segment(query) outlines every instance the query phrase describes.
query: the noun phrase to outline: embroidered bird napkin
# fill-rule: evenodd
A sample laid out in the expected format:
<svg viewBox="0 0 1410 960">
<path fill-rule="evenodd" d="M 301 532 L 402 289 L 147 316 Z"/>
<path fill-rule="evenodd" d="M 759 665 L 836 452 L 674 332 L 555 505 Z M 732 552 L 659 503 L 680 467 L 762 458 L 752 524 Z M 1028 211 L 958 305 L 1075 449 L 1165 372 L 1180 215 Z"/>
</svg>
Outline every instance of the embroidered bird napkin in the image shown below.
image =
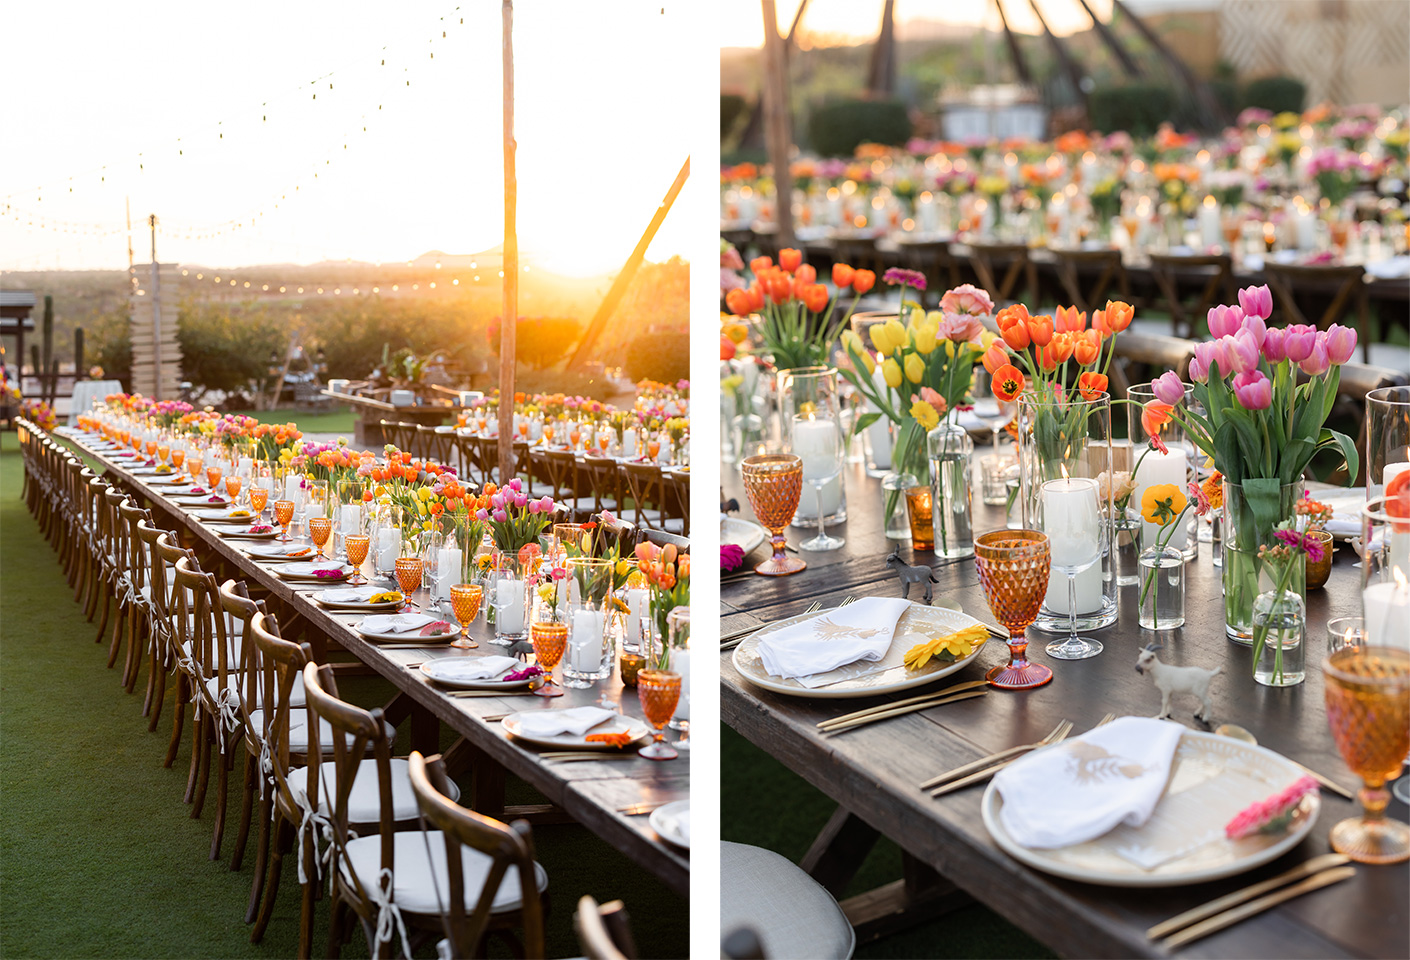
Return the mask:
<svg viewBox="0 0 1410 960">
<path fill-rule="evenodd" d="M 1172 722 L 1125 716 L 1058 745 L 1037 750 L 996 774 L 992 783 L 1004 800 L 998 817 L 1007 833 L 1021 846 L 1038 849 L 1065 847 L 1098 838 L 1123 823 L 1137 828 L 1147 821 L 1164 792 L 1183 727 Z"/>
<path fill-rule="evenodd" d="M 890 647 L 897 622 L 909 606 L 909 601 L 899 598 L 873 598 L 863 599 L 769 634 L 760 640 L 757 650 L 765 669 L 773 676 L 798 679 L 801 684 L 809 685 L 808 678 L 860 661 L 869 662 L 882 660 Z"/>
<path fill-rule="evenodd" d="M 524 735 L 536 737 L 547 737 L 563 734 L 584 735 L 590 729 L 619 715 L 614 712 L 597 706 L 585 706 L 561 710 L 549 710 L 520 714 L 518 718 L 520 732 Z"/>
<path fill-rule="evenodd" d="M 426 625 L 435 622 L 436 618 L 427 615 L 414 613 L 405 614 L 375 615 L 365 617 L 358 626 L 361 631 L 374 634 L 397 633 L 405 633 L 417 630 Z"/>
</svg>

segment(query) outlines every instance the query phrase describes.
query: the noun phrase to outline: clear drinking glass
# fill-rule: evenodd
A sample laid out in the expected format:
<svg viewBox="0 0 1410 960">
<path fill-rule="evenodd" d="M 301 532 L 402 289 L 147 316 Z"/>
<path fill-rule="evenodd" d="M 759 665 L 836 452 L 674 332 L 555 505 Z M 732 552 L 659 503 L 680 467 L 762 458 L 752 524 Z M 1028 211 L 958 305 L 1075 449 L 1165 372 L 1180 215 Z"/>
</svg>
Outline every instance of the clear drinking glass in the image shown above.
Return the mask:
<svg viewBox="0 0 1410 960">
<path fill-rule="evenodd" d="M 1367 422 L 1367 439 L 1365 473 L 1368 499 L 1383 494 L 1385 485 L 1399 473 L 1410 469 L 1410 386 L 1391 386 L 1370 391 L 1366 396 Z"/>
<path fill-rule="evenodd" d="M 825 529 L 827 518 L 836 518 L 843 509 L 843 485 L 841 475 L 846 459 L 835 368 L 811 367 L 780 372 L 780 381 L 784 399 L 785 421 L 788 426 L 788 447 L 801 461 L 804 481 L 808 484 L 798 508 L 798 516 L 815 519 L 818 527 L 818 535 L 800 544 L 800 549 L 811 551 L 826 551 L 840 548 L 846 541 L 842 538 L 829 536 Z"/>
<path fill-rule="evenodd" d="M 1069 635 L 1065 640 L 1050 642 L 1045 648 L 1048 655 L 1057 659 L 1071 660 L 1086 659 L 1102 652 L 1103 646 L 1099 641 L 1077 636 L 1077 579 L 1079 574 L 1095 566 L 1101 559 L 1103 522 L 1096 479 L 1083 477 L 1048 480 L 1042 486 L 1045 526 L 1050 546 L 1051 569 L 1066 576 Z"/>
<path fill-rule="evenodd" d="M 689 750 L 690 708 L 690 629 L 691 619 L 689 606 L 677 606 L 671 610 L 667 617 L 667 644 L 670 649 L 670 663 L 672 670 L 681 676 L 681 689 L 677 705 L 669 726 L 682 734 L 675 745 L 678 750 Z"/>
</svg>

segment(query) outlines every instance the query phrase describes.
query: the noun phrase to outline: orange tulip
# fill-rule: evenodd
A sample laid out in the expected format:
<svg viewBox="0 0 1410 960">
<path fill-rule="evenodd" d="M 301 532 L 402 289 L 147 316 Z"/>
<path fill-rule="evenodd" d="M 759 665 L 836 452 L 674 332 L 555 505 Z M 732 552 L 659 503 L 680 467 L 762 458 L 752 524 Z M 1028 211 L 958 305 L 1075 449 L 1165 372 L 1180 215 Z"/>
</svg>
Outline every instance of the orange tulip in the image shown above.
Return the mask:
<svg viewBox="0 0 1410 960">
<path fill-rule="evenodd" d="M 753 258 L 750 262 L 750 270 L 757 276 L 773 267 L 773 262 L 771 258 L 766 256 Z"/>
<path fill-rule="evenodd" d="M 855 272 L 851 266 L 841 263 L 834 263 L 832 270 L 832 275 L 833 283 L 840 289 L 852 286 Z"/>
<path fill-rule="evenodd" d="M 796 281 L 801 283 L 810 284 L 816 283 L 816 270 L 811 264 L 801 264 L 794 272 Z"/>
<path fill-rule="evenodd" d="M 1162 428 L 1171 418 L 1172 405 L 1153 400 L 1147 403 L 1143 408 L 1141 419 L 1142 428 L 1149 437 L 1154 437 L 1158 436 Z"/>
<path fill-rule="evenodd" d="M 774 303 L 781 304 L 791 299 L 793 295 L 793 282 L 784 275 L 780 273 L 774 279 L 771 285 L 770 296 Z"/>
<path fill-rule="evenodd" d="M 1126 329 L 1134 319 L 1134 310 L 1131 305 L 1122 301 L 1108 301 L 1105 308 L 1106 321 L 1112 332 L 1119 332 Z"/>
<path fill-rule="evenodd" d="M 1031 339 L 1028 328 L 1024 322 L 1011 322 L 1007 327 L 1001 328 L 1003 341 L 1014 350 L 1023 350 L 1029 346 Z"/>
<path fill-rule="evenodd" d="M 1052 340 L 1055 332 L 1052 317 L 1045 315 L 1041 315 L 1034 317 L 1029 317 L 1026 323 L 1031 341 L 1040 347 L 1047 347 Z"/>
<path fill-rule="evenodd" d="M 1101 345 L 1101 336 L 1096 330 L 1089 330 L 1073 335 L 1073 355 L 1079 364 L 1086 366 L 1092 364 L 1099 356 Z"/>
<path fill-rule="evenodd" d="M 1059 364 L 1066 362 L 1072 355 L 1074 350 L 1074 336 L 1068 332 L 1060 334 L 1055 334 L 1050 344 L 1050 349 L 1052 350 L 1055 362 Z"/>
<path fill-rule="evenodd" d="M 779 251 L 778 260 L 780 268 L 790 273 L 798 269 L 802 261 L 802 254 L 800 250 L 792 248 L 785 248 Z"/>
<path fill-rule="evenodd" d="M 733 359 L 736 355 L 737 351 L 737 347 L 729 337 L 722 335 L 720 338 L 720 361 L 727 361 Z"/>
<path fill-rule="evenodd" d="M 1000 341 L 994 341 L 982 356 L 983 367 L 992 375 L 1000 367 L 1008 362 L 1008 354 Z"/>
<path fill-rule="evenodd" d="M 1080 332 L 1086 329 L 1086 311 L 1080 311 L 1075 307 L 1063 307 L 1059 306 L 1056 313 L 1055 328 L 1058 332 Z"/>
<path fill-rule="evenodd" d="M 995 397 L 1004 402 L 1012 401 L 1022 392 L 1025 386 L 1024 374 L 1011 364 L 1004 364 L 993 373 L 992 391 Z"/>
<path fill-rule="evenodd" d="M 806 308 L 811 312 L 820 313 L 826 308 L 829 299 L 827 288 L 821 284 L 812 284 L 801 287 L 800 296 Z"/>
<path fill-rule="evenodd" d="M 726 295 L 726 305 L 733 315 L 741 317 L 747 316 L 751 313 L 752 299 L 749 292 L 744 289 L 731 289 Z"/>
<path fill-rule="evenodd" d="M 1092 316 L 1092 329 L 1104 337 L 1114 334 L 1106 320 L 1106 315 L 1104 310 L 1094 310 Z"/>
<path fill-rule="evenodd" d="M 1014 324 L 1027 324 L 1030 315 L 1025 305 L 1021 304 L 1014 304 L 1001 310 L 996 317 L 996 323 L 1001 331 Z"/>
<path fill-rule="evenodd" d="M 874 272 L 869 270 L 859 269 L 854 272 L 852 287 L 859 295 L 867 293 L 874 286 L 876 277 Z"/>
<path fill-rule="evenodd" d="M 1108 376 L 1092 372 L 1083 372 L 1078 379 L 1078 387 L 1083 398 L 1090 401 L 1097 399 L 1100 394 L 1106 391 L 1108 384 Z"/>
</svg>

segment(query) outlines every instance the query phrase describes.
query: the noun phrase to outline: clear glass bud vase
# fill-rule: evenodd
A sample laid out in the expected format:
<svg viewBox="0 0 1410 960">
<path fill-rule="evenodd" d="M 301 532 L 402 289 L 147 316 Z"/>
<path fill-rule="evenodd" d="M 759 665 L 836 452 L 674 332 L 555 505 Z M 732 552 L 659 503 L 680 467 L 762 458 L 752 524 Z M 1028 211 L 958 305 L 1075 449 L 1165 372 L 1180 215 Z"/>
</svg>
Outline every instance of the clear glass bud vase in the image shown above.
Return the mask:
<svg viewBox="0 0 1410 960">
<path fill-rule="evenodd" d="M 952 421 L 945 420 L 926 434 L 933 517 L 934 552 L 938 556 L 948 558 L 968 557 L 974 555 L 971 496 L 970 467 L 973 443 L 967 432 Z"/>
<path fill-rule="evenodd" d="M 1253 622 L 1256 634 L 1266 629 L 1266 633 L 1254 674 L 1255 682 L 1267 686 L 1293 686 L 1305 681 L 1306 606 L 1302 596 L 1291 590 L 1270 590 L 1256 596 L 1253 605 Z"/>
<path fill-rule="evenodd" d="M 1140 588 L 1139 627 L 1150 630 L 1172 630 L 1183 626 L 1185 621 L 1185 562 L 1182 552 L 1167 545 L 1147 548 L 1139 557 L 1139 580 Z"/>
</svg>

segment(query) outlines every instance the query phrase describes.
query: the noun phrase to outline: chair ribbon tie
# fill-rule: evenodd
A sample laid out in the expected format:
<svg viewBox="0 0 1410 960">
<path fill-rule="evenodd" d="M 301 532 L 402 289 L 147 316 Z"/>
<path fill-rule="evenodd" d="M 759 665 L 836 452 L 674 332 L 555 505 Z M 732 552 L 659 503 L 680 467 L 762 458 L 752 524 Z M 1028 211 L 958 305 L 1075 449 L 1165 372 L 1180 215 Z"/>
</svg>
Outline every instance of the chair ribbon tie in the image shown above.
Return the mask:
<svg viewBox="0 0 1410 960">
<path fill-rule="evenodd" d="M 306 791 L 300 790 L 294 793 L 294 800 L 303 814 L 297 832 L 298 864 L 299 880 L 301 885 L 307 884 L 308 880 L 305 862 L 305 841 L 306 835 L 312 844 L 314 868 L 317 879 L 321 882 L 323 875 L 323 864 L 330 863 L 334 848 L 333 839 L 333 827 L 327 816 L 313 809 Z M 319 836 L 321 832 L 325 845 L 323 852 L 319 852 Z M 310 832 L 310 825 L 315 828 Z"/>
<path fill-rule="evenodd" d="M 238 710 L 240 702 L 237 692 L 232 688 L 227 686 L 220 693 L 217 699 L 219 709 L 221 733 L 218 737 L 218 745 L 222 756 L 226 750 L 226 733 L 234 733 L 239 729 L 240 721 Z"/>
<path fill-rule="evenodd" d="M 260 797 L 262 801 L 265 797 L 268 787 L 273 781 L 273 775 L 274 769 L 268 741 L 266 738 L 261 738 L 259 762 L 260 772 Z"/>
<path fill-rule="evenodd" d="M 373 960 L 378 960 L 381 945 L 384 940 L 390 942 L 394 929 L 400 934 L 404 956 L 411 956 L 404 922 L 400 910 L 393 900 L 393 876 L 391 870 L 382 868 L 369 896 L 378 905 L 378 911 L 373 948 Z"/>
</svg>

